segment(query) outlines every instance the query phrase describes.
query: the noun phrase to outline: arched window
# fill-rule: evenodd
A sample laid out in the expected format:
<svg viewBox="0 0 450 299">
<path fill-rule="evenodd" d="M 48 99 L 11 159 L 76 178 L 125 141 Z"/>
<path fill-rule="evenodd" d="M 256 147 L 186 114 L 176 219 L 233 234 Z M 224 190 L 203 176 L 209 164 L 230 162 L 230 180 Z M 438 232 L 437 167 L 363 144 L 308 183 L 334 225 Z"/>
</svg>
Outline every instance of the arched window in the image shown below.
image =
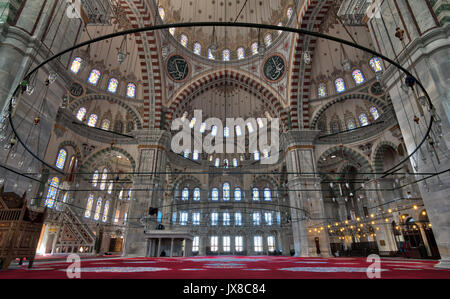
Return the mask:
<svg viewBox="0 0 450 299">
<path fill-rule="evenodd" d="M 264 40 L 266 47 L 269 47 L 272 43 L 272 35 L 269 33 L 265 35 Z"/>
<path fill-rule="evenodd" d="M 237 158 L 233 158 L 233 167 L 238 167 L 238 162 Z"/>
<path fill-rule="evenodd" d="M 335 80 L 335 84 L 336 90 L 338 93 L 344 92 L 346 89 L 345 82 L 343 78 L 339 78 Z"/>
<path fill-rule="evenodd" d="M 229 49 L 225 49 L 224 51 L 223 49 L 222 57 L 223 61 L 230 61 L 230 51 Z"/>
<path fill-rule="evenodd" d="M 106 130 L 108 130 L 110 126 L 110 121 L 108 119 L 104 119 L 101 124 L 101 129 Z"/>
<path fill-rule="evenodd" d="M 87 125 L 91 127 L 95 127 L 97 123 L 98 119 L 98 116 L 95 114 L 91 114 L 89 117 L 87 124 Z"/>
<path fill-rule="evenodd" d="M 108 175 L 108 169 L 106 168 L 104 168 L 102 174 L 100 186 L 100 190 L 105 190 L 106 186 L 107 179 Z"/>
<path fill-rule="evenodd" d="M 56 163 L 56 167 L 62 170 L 63 169 L 64 169 L 65 164 L 67 156 L 67 152 L 63 149 L 60 149 L 60 150 L 57 157 Z"/>
<path fill-rule="evenodd" d="M 230 136 L 230 131 L 229 127 L 224 127 L 224 137 L 226 137 L 226 138 Z"/>
<path fill-rule="evenodd" d="M 92 178 L 92 183 L 94 187 L 96 187 L 98 183 L 99 176 L 99 172 L 100 171 L 96 170 L 95 171 Z"/>
<path fill-rule="evenodd" d="M 162 20 L 166 19 L 165 18 L 165 11 L 163 7 L 160 7 L 158 8 L 159 14 Z"/>
<path fill-rule="evenodd" d="M 182 198 L 180 198 L 184 201 L 187 201 L 189 198 L 189 190 L 188 188 L 184 188 L 182 191 Z"/>
<path fill-rule="evenodd" d="M 219 192 L 218 188 L 213 188 L 211 193 L 211 197 L 212 201 L 218 201 L 219 197 Z"/>
<path fill-rule="evenodd" d="M 363 74 L 361 70 L 358 69 L 353 71 L 352 76 L 357 86 L 365 82 L 365 79 Z"/>
<path fill-rule="evenodd" d="M 98 84 L 101 74 L 99 70 L 93 69 L 90 73 L 88 80 L 89 83 L 95 86 Z"/>
<path fill-rule="evenodd" d="M 59 184 L 59 180 L 57 177 L 53 177 L 49 186 L 49 187 L 46 199 L 44 205 L 49 208 L 54 208 L 56 199 L 57 191 Z"/>
<path fill-rule="evenodd" d="M 112 93 L 116 93 L 118 88 L 119 82 L 117 79 L 113 78 L 112 77 L 109 81 L 108 88 L 107 87 L 108 92 Z"/>
<path fill-rule="evenodd" d="M 380 59 L 376 57 L 373 57 L 369 62 L 370 65 L 372 69 L 375 73 L 382 71 L 383 71 L 383 68 Z"/>
<path fill-rule="evenodd" d="M 194 46 L 193 50 L 195 54 L 200 55 L 201 55 L 201 49 L 202 47 L 200 43 L 198 42 L 197 41 L 194 45 Z"/>
<path fill-rule="evenodd" d="M 93 205 L 94 197 L 91 193 L 90 195 L 87 202 L 86 209 L 84 215 L 85 218 L 90 218 Z"/>
<path fill-rule="evenodd" d="M 215 55 L 215 51 L 214 53 L 213 49 L 209 48 L 208 51 L 208 59 L 213 60 L 217 59 L 216 58 Z"/>
<path fill-rule="evenodd" d="M 175 27 L 171 27 L 170 29 L 169 27 L 169 32 L 173 37 L 175 35 L 176 29 Z"/>
<path fill-rule="evenodd" d="M 234 200 L 237 201 L 241 201 L 242 197 L 242 193 L 240 188 L 235 188 L 234 193 Z"/>
<path fill-rule="evenodd" d="M 194 150 L 192 158 L 194 160 L 198 160 L 199 158 L 199 152 L 196 150 Z"/>
<path fill-rule="evenodd" d="M 247 128 L 249 133 L 253 133 L 254 131 L 254 130 L 253 126 L 251 122 L 248 122 L 247 124 Z"/>
<path fill-rule="evenodd" d="M 127 124 L 127 132 L 132 132 L 134 129 L 134 123 L 133 121 L 129 121 Z"/>
<path fill-rule="evenodd" d="M 366 114 L 364 113 L 363 113 L 359 115 L 359 119 L 361 126 L 366 126 L 370 124 L 369 120 Z"/>
<path fill-rule="evenodd" d="M 136 85 L 133 83 L 128 83 L 127 88 L 127 97 L 131 98 L 135 98 L 136 94 Z"/>
<path fill-rule="evenodd" d="M 186 35 L 182 34 L 180 37 L 180 43 L 185 47 L 187 47 L 188 41 L 188 37 Z"/>
<path fill-rule="evenodd" d="M 224 166 L 222 167 L 227 168 L 229 167 L 229 163 L 228 159 L 224 159 L 223 164 Z"/>
<path fill-rule="evenodd" d="M 230 184 L 228 183 L 224 183 L 223 186 L 223 200 L 225 201 L 229 201 L 230 199 Z"/>
<path fill-rule="evenodd" d="M 270 188 L 265 188 L 264 191 L 264 200 L 267 201 L 271 201 L 272 199 L 271 191 Z"/>
<path fill-rule="evenodd" d="M 94 216 L 94 220 L 97 221 L 99 220 L 101 211 L 102 203 L 102 199 L 103 198 L 99 197 L 96 204 L 95 212 Z"/>
<path fill-rule="evenodd" d="M 107 221 L 108 215 L 110 204 L 109 200 L 108 202 L 107 200 L 106 203 L 105 203 L 103 212 L 102 221 L 105 222 Z"/>
<path fill-rule="evenodd" d="M 109 181 L 108 189 L 107 193 L 110 194 L 112 194 L 113 190 L 113 188 L 114 184 L 112 180 Z"/>
<path fill-rule="evenodd" d="M 254 42 L 251 46 L 251 50 L 253 56 L 254 55 L 258 54 L 258 42 Z"/>
<path fill-rule="evenodd" d="M 255 151 L 254 154 L 254 159 L 255 161 L 259 161 L 260 159 L 260 152 L 259 151 Z"/>
<path fill-rule="evenodd" d="M 215 160 L 215 167 L 219 167 L 220 165 L 220 160 L 221 159 L 217 158 Z"/>
<path fill-rule="evenodd" d="M 352 130 L 356 128 L 356 125 L 354 120 L 352 119 L 348 119 L 346 123 L 347 127 L 348 130 Z"/>
<path fill-rule="evenodd" d="M 162 212 L 160 211 L 158 211 L 157 216 L 157 221 L 159 224 L 162 220 Z"/>
<path fill-rule="evenodd" d="M 320 83 L 318 89 L 318 96 L 321 97 L 326 97 L 327 95 L 326 84 L 324 83 Z"/>
<path fill-rule="evenodd" d="M 82 107 L 78 110 L 76 117 L 79 121 L 83 121 L 83 120 L 85 116 L 87 111 L 86 112 L 86 108 Z"/>
<path fill-rule="evenodd" d="M 253 201 L 259 201 L 259 192 L 258 188 L 254 188 L 253 187 L 252 192 Z"/>
<path fill-rule="evenodd" d="M 200 201 L 200 188 L 196 187 L 194 190 L 193 195 L 193 200 L 196 201 Z"/>
<path fill-rule="evenodd" d="M 213 125 L 211 129 L 211 134 L 212 136 L 216 136 L 217 134 L 217 126 Z"/>
<path fill-rule="evenodd" d="M 245 57 L 245 49 L 242 47 L 241 47 L 237 49 L 237 56 L 239 60 L 244 59 Z"/>
<path fill-rule="evenodd" d="M 83 60 L 79 57 L 77 57 L 73 59 L 71 66 L 71 71 L 76 74 L 78 73 L 81 67 Z"/>
<path fill-rule="evenodd" d="M 121 201 L 123 198 L 123 189 L 121 189 L 118 196 Z"/>
<path fill-rule="evenodd" d="M 370 112 L 374 120 L 377 120 L 380 116 L 378 109 L 376 107 L 372 106 L 370 109 Z"/>
<path fill-rule="evenodd" d="M 238 124 L 235 128 L 236 134 L 237 136 L 241 136 L 242 135 L 242 131 L 240 126 Z"/>
<path fill-rule="evenodd" d="M 282 21 L 281 23 L 280 21 L 277 25 L 277 26 L 282 27 L 283 25 Z M 284 30 L 278 30 L 278 35 L 281 35 L 283 31 Z"/>
</svg>

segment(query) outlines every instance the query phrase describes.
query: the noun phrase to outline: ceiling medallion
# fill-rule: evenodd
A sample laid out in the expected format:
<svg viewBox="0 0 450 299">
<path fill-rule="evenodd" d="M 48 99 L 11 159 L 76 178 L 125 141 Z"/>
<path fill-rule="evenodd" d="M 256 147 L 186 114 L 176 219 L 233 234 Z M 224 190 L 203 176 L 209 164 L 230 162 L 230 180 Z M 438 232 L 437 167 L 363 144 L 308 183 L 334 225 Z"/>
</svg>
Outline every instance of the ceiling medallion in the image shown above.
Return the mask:
<svg viewBox="0 0 450 299">
<path fill-rule="evenodd" d="M 181 82 L 183 81 L 189 76 L 190 72 L 190 68 L 189 64 L 183 56 L 177 54 L 173 54 L 168 58 L 167 63 L 167 71 L 169 76 L 173 81 L 177 82 Z"/>
<path fill-rule="evenodd" d="M 82 85 L 76 82 L 75 82 L 73 83 L 72 83 L 69 89 L 71 95 L 78 98 L 79 97 L 81 97 L 84 93 L 84 89 Z"/>
<path fill-rule="evenodd" d="M 273 82 L 277 82 L 281 80 L 286 72 L 286 61 L 284 57 L 280 54 L 275 54 L 271 56 L 270 56 L 264 61 L 263 68 L 263 74 L 266 80 L 273 83 Z"/>
</svg>

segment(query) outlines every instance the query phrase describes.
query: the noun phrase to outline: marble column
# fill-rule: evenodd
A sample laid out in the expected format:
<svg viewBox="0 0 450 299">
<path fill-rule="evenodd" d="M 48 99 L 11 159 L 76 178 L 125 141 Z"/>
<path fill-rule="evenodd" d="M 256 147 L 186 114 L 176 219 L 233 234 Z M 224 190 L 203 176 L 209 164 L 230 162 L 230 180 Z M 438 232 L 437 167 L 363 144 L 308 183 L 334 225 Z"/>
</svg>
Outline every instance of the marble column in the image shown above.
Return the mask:
<svg viewBox="0 0 450 299">
<path fill-rule="evenodd" d="M 307 225 L 323 225 L 323 220 L 325 213 L 322 195 L 320 188 L 320 179 L 316 174 L 315 148 L 313 142 L 320 131 L 302 130 L 286 132 L 281 139 L 286 152 L 286 162 L 288 174 L 288 181 L 289 197 L 291 208 L 292 227 L 294 242 L 295 256 L 318 256 L 314 239 L 319 238 L 321 256 L 329 256 L 331 251 L 329 241 L 328 234 L 325 230 L 316 235 L 308 235 L 306 229 Z"/>
<path fill-rule="evenodd" d="M 154 230 L 156 226 L 157 214 L 146 219 L 142 218 L 148 216 L 150 207 L 161 208 L 163 197 L 163 191 L 165 187 L 165 175 L 160 173 L 166 171 L 166 166 L 167 152 L 170 148 L 170 137 L 168 133 L 163 131 L 136 131 L 136 136 L 139 154 L 138 165 L 136 171 L 146 174 L 136 175 L 133 179 L 133 189 L 137 189 L 131 193 L 133 198 L 130 204 L 128 219 L 129 226 L 128 226 L 124 242 L 125 244 L 123 254 L 125 256 L 145 256 L 146 241 L 144 231 L 144 229 Z"/>
</svg>

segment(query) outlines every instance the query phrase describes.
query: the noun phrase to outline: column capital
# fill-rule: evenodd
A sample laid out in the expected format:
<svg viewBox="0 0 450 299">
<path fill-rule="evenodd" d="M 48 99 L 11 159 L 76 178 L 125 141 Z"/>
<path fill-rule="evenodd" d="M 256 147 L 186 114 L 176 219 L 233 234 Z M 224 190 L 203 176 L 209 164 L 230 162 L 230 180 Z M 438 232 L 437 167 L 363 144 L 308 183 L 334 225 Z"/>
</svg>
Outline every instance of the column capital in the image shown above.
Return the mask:
<svg viewBox="0 0 450 299">
<path fill-rule="evenodd" d="M 171 137 L 169 132 L 164 130 L 159 130 L 155 129 L 153 130 L 138 130 L 133 132 L 137 142 L 139 144 L 138 148 L 158 148 L 162 150 L 166 151 L 170 150 L 170 145 Z"/>
</svg>

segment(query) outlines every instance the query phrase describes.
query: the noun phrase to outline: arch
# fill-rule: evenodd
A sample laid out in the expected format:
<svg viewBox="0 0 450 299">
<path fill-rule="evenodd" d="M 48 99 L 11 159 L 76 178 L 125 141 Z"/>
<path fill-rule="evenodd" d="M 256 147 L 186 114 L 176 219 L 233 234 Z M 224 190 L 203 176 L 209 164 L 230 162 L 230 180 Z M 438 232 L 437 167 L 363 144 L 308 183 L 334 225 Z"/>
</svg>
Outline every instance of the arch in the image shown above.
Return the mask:
<svg viewBox="0 0 450 299">
<path fill-rule="evenodd" d="M 380 173 L 382 173 L 384 170 L 383 164 L 384 152 L 386 148 L 390 148 L 397 153 L 397 149 L 398 145 L 396 145 L 393 143 L 389 141 L 381 141 L 374 150 L 373 155 L 372 161 L 375 172 Z"/>
<path fill-rule="evenodd" d="M 104 94 L 96 94 L 90 95 L 76 100 L 72 102 L 69 108 L 72 112 L 76 112 L 77 108 L 82 106 L 89 102 L 99 100 L 111 102 L 116 104 L 125 109 L 132 117 L 139 130 L 143 128 L 142 121 L 140 115 L 136 110 L 126 103 L 119 98 Z"/>
<path fill-rule="evenodd" d="M 331 148 L 330 148 L 322 153 L 317 161 L 318 167 L 319 169 L 323 167 L 323 159 L 332 154 L 338 152 L 342 152 L 352 157 L 353 158 L 356 165 L 351 165 L 364 170 L 360 172 L 371 172 L 373 171 L 372 166 L 369 159 L 365 157 L 366 156 L 355 149 L 343 146 L 335 146 Z"/>
<path fill-rule="evenodd" d="M 329 101 L 323 105 L 315 112 L 311 123 L 311 127 L 315 129 L 317 127 L 318 121 L 324 112 L 333 105 L 350 99 L 357 99 L 365 101 L 368 101 L 373 104 L 378 108 L 381 109 L 381 113 L 385 112 L 387 108 L 387 104 L 380 98 L 374 97 L 368 94 L 360 93 L 349 93 L 351 94 L 346 94 L 342 96 L 334 98 L 333 100 Z"/>
<path fill-rule="evenodd" d="M 72 147 L 74 151 L 75 155 L 78 160 L 79 163 L 81 163 L 81 153 L 80 149 L 76 143 L 72 141 L 68 140 L 66 141 L 64 141 L 59 144 L 58 148 L 61 148 Z"/>
<path fill-rule="evenodd" d="M 222 70 L 216 70 L 203 74 L 196 79 L 191 81 L 180 88 L 178 92 L 173 95 L 169 101 L 168 113 L 166 118 L 169 123 L 171 122 L 178 111 L 182 111 L 187 104 L 193 97 L 206 91 L 213 87 L 219 86 L 224 83 L 226 79 L 229 80 L 231 79 L 235 85 L 242 88 L 247 91 L 251 92 L 261 100 L 263 101 L 267 109 L 272 114 L 281 118 L 282 127 L 287 128 L 287 113 L 283 111 L 284 105 L 280 100 L 280 96 L 274 89 L 258 79 L 249 74 L 227 69 Z"/>
<path fill-rule="evenodd" d="M 92 163 L 99 160 L 99 158 L 103 155 L 108 153 L 115 152 L 123 155 L 129 160 L 132 167 L 132 171 L 136 171 L 136 162 L 132 155 L 130 154 L 125 150 L 124 149 L 112 146 L 113 147 L 108 147 L 98 151 L 90 155 L 81 166 L 81 172 L 86 171 L 90 169 Z"/>
</svg>

